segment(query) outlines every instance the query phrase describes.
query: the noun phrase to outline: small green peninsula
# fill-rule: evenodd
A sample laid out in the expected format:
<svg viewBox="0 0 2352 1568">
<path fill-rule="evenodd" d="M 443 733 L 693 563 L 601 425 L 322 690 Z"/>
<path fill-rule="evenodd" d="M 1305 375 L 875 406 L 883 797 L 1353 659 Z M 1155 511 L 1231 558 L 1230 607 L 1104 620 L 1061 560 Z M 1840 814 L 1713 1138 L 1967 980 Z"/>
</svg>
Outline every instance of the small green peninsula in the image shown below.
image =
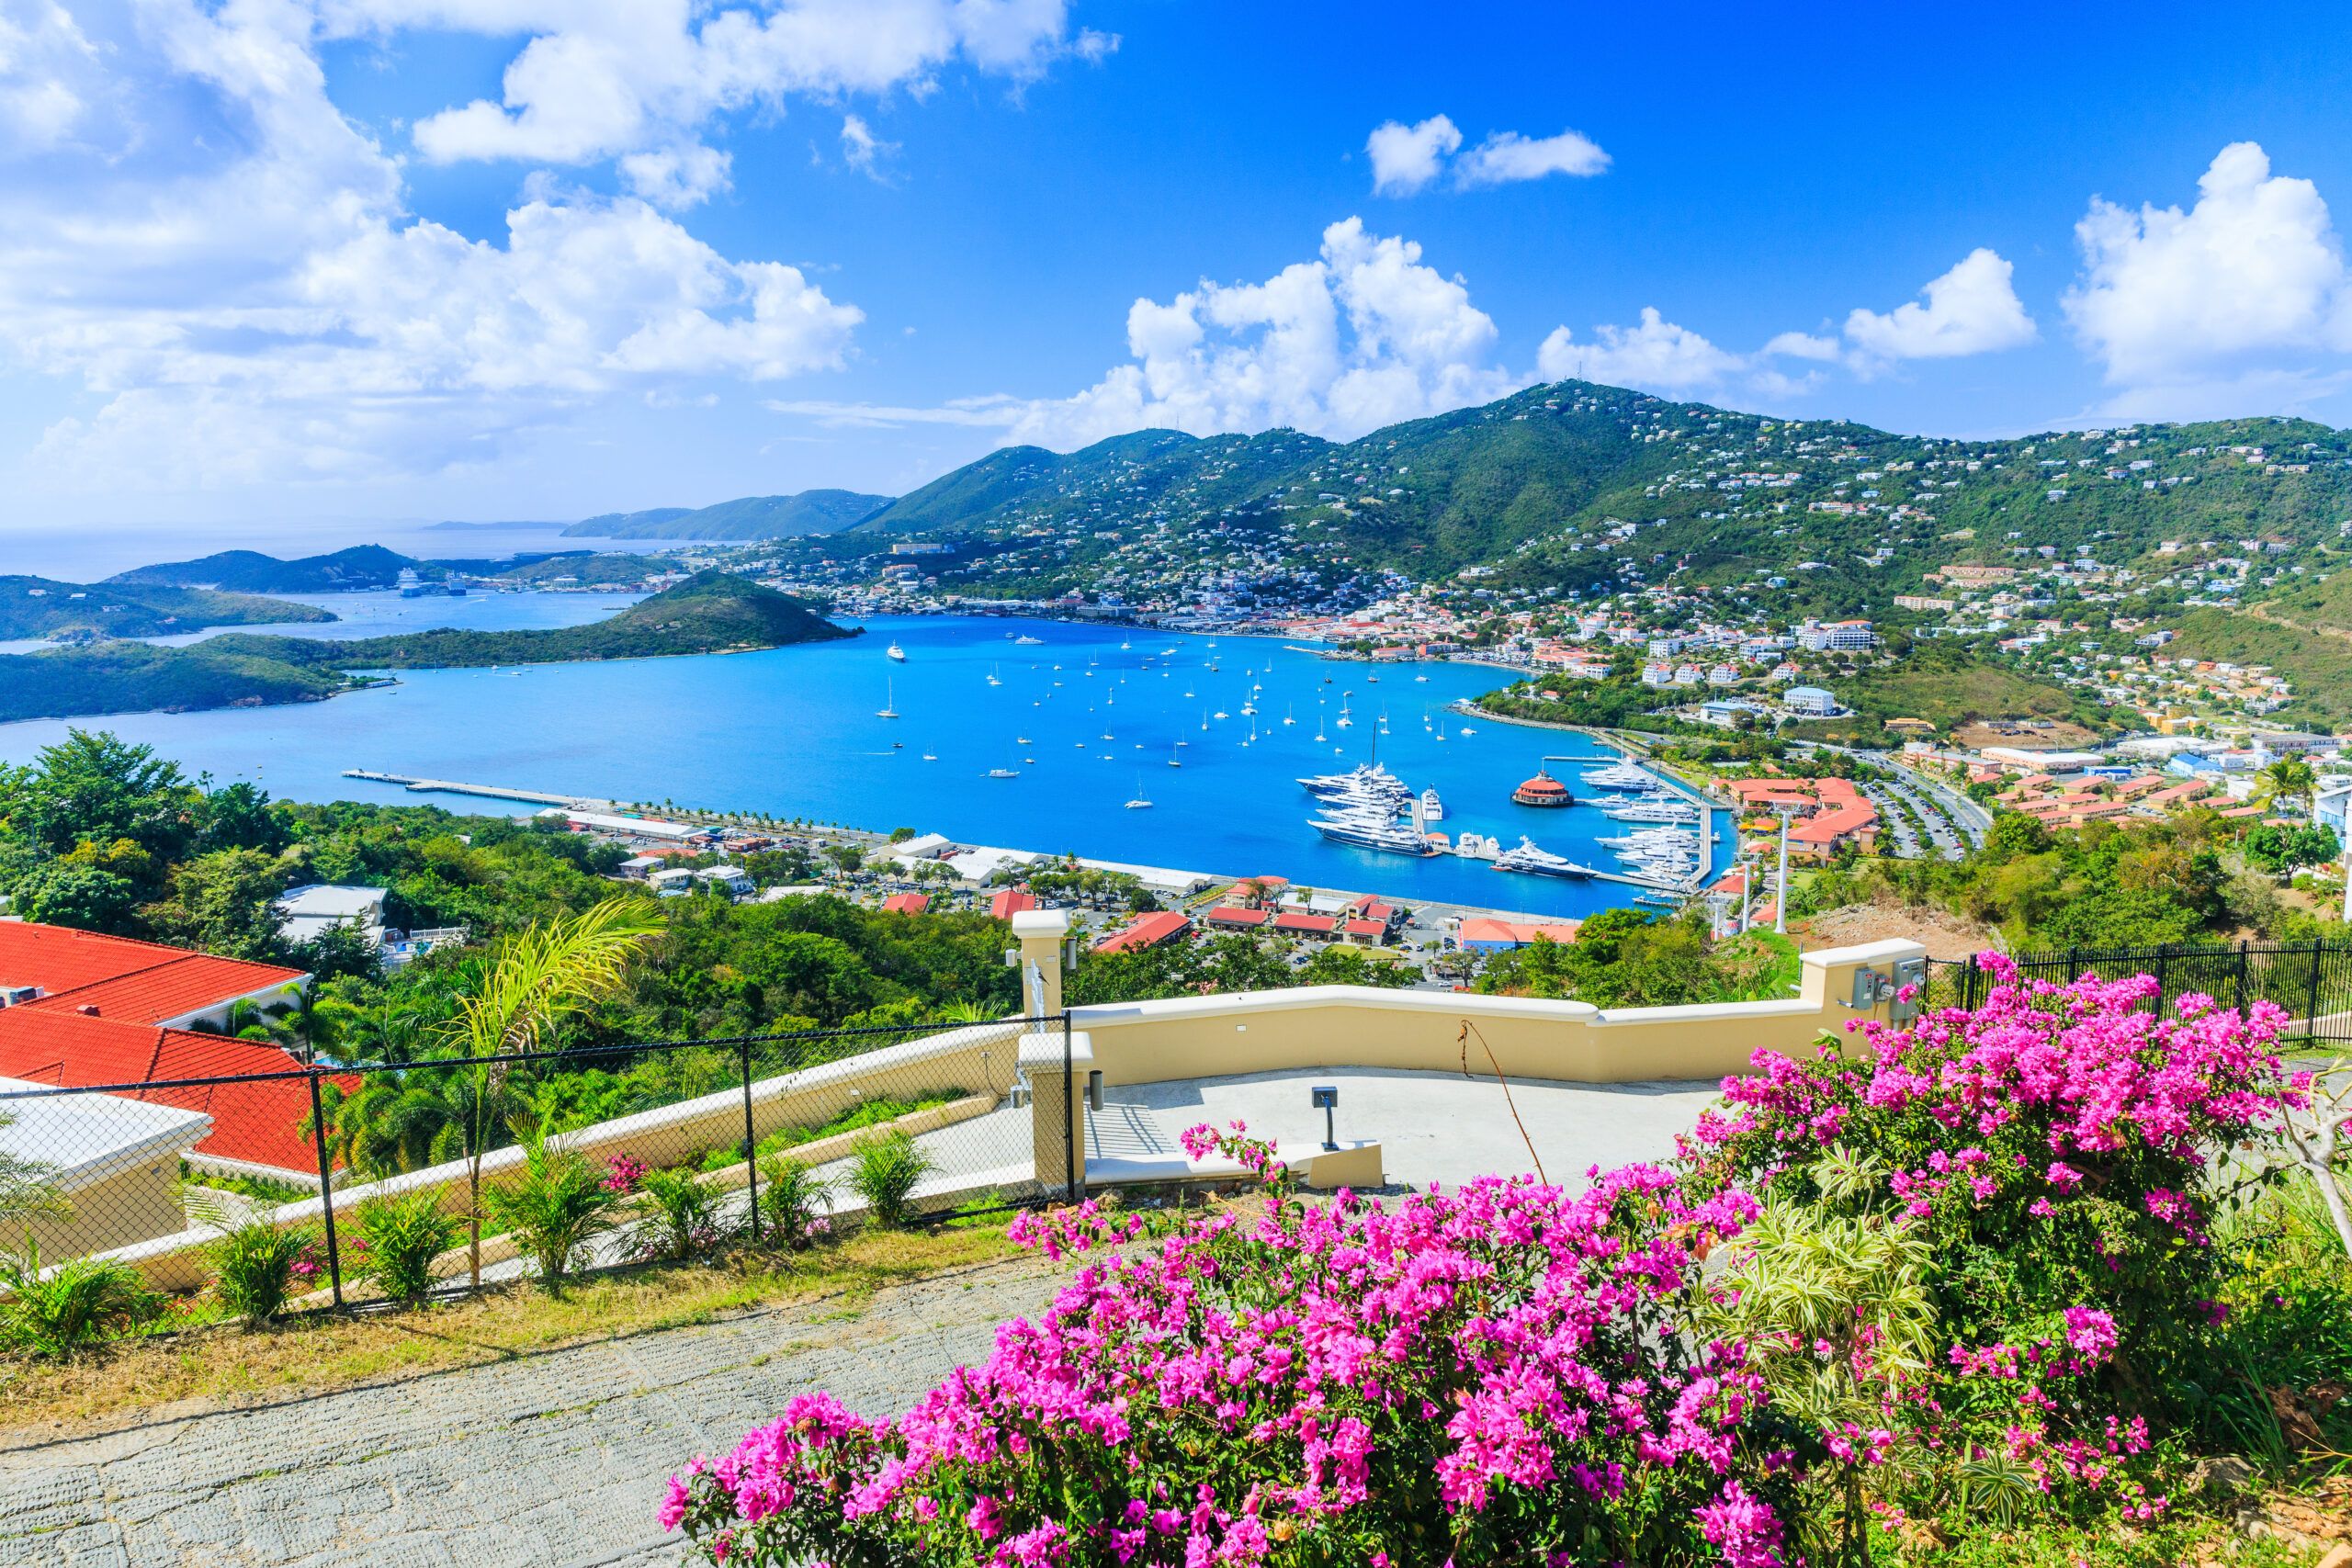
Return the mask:
<svg viewBox="0 0 2352 1568">
<path fill-rule="evenodd" d="M 600 622 L 572 627 L 510 631 L 442 630 L 354 640 L 230 634 L 181 649 L 123 642 L 0 658 L 0 722 L 162 709 L 190 710 L 317 700 L 367 682 L 361 672 L 645 658 L 767 649 L 857 635 L 826 620 L 799 599 L 715 570 L 704 572 Z"/>
<path fill-rule="evenodd" d="M 336 616 L 315 606 L 243 592 L 227 592 L 161 583 L 75 583 L 31 576 L 0 576 L 0 641 L 82 637 L 110 637 L 165 636 L 215 626 L 333 622 Z"/>
</svg>

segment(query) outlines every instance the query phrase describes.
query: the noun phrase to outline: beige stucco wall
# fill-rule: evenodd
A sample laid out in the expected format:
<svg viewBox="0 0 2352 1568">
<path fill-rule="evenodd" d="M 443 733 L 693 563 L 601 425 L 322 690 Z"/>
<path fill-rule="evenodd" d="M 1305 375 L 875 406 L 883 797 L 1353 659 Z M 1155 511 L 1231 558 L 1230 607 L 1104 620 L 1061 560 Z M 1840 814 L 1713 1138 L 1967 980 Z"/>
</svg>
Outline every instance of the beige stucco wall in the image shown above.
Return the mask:
<svg viewBox="0 0 2352 1568">
<path fill-rule="evenodd" d="M 66 1193 L 70 1210 L 64 1216 L 36 1215 L 29 1219 L 29 1233 L 45 1262 L 56 1262 L 181 1232 L 188 1223 L 179 1201 L 177 1155 L 176 1150 Z M 12 1235 L 4 1240 L 14 1247 L 21 1238 Z"/>
<path fill-rule="evenodd" d="M 1806 1051 L 1825 1030 L 1843 1035 L 1849 1022 L 1885 1015 L 1884 1008 L 1859 1011 L 1845 1005 L 1858 967 L 1890 971 L 1898 960 L 1924 956 L 1924 949 L 1910 942 L 1887 942 L 1803 954 L 1801 992 L 1789 1000 L 1683 1007 L 1600 1010 L 1584 1003 L 1351 987 L 1313 987 L 1082 1008 L 1073 1013 L 1108 1086 L 1339 1066 L 1459 1072 L 1493 1073 L 1517 1077 L 1581 1082 L 1713 1079 L 1745 1070 L 1756 1050 Z"/>
</svg>

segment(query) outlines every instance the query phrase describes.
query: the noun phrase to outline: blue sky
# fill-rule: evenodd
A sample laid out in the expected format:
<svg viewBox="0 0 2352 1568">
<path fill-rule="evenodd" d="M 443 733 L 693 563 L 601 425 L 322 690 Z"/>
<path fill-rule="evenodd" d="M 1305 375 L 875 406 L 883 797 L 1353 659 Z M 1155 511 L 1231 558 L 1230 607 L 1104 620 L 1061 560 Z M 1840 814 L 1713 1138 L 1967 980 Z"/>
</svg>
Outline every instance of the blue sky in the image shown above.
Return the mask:
<svg viewBox="0 0 2352 1568">
<path fill-rule="evenodd" d="M 2190 6 L 2086 6 L 2055 28 L 2043 9 L 1696 6 L 1069 4 L 1049 0 L 0 0 L 0 470 L 21 505 L 11 525 L 361 516 L 555 517 L 832 485 L 898 492 L 1013 438 L 1066 447 L 1143 423 L 1218 430 L 1294 423 L 1337 437 L 1570 372 L 1739 407 L 1950 434 L 2283 410 L 2352 420 L 2352 292 L 2329 204 L 2352 197 L 2352 54 L 2339 8 L 2256 6 L 2221 26 Z"/>
</svg>

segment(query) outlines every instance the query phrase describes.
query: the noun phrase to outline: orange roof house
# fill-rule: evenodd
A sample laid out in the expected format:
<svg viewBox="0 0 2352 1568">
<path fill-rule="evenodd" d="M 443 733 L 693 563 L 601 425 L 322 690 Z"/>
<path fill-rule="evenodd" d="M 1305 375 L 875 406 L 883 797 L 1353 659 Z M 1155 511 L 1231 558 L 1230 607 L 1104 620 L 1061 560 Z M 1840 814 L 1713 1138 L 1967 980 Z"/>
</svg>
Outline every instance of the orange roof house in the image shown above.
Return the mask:
<svg viewBox="0 0 2352 1568">
<path fill-rule="evenodd" d="M 0 1076 L 62 1088 L 149 1084 L 197 1078 L 288 1075 L 257 1082 L 118 1090 L 125 1098 L 174 1105 L 211 1114 L 214 1127 L 192 1152 L 216 1161 L 306 1175 L 316 1174 L 316 1151 L 300 1129 L 311 1111 L 302 1062 L 276 1045 L 237 1039 L 195 1026 L 223 1026 L 236 1003 L 276 1000 L 309 980 L 305 972 L 32 922 L 0 921 L 0 987 L 21 998 L 0 1010 Z"/>
<path fill-rule="evenodd" d="M 1193 920 L 1180 911 L 1163 910 L 1145 914 L 1127 926 L 1101 939 L 1093 944 L 1092 951 L 1101 953 L 1138 951 L 1180 939 L 1193 931 Z"/>
<path fill-rule="evenodd" d="M 884 912 L 920 916 L 927 910 L 930 901 L 928 895 L 910 892 L 891 895 L 883 901 L 880 908 Z"/>
</svg>

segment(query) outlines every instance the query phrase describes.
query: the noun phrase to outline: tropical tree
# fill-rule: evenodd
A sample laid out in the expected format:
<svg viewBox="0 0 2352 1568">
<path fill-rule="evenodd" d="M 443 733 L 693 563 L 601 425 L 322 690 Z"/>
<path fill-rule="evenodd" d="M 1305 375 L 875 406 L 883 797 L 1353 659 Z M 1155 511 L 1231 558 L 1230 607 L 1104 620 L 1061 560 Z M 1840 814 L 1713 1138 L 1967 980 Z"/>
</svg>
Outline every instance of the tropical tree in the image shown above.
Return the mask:
<svg viewBox="0 0 2352 1568">
<path fill-rule="evenodd" d="M 2257 797 L 2266 801 L 2275 800 L 2300 806 L 2308 812 L 2317 780 L 2316 773 L 2310 762 L 2302 757 L 2283 757 L 2268 765 L 2260 772 Z"/>
<path fill-rule="evenodd" d="M 625 897 L 606 900 L 580 914 L 535 924 L 506 942 L 481 970 L 479 988 L 461 998 L 458 1014 L 445 1029 L 444 1039 L 460 1056 L 471 1077 L 464 1102 L 470 1278 L 476 1289 L 480 1283 L 481 1220 L 481 1166 L 488 1137 L 510 1107 L 511 1056 L 536 1051 L 556 1023 L 618 992 L 625 984 L 630 960 L 662 925 L 661 913 L 649 900 Z"/>
</svg>

